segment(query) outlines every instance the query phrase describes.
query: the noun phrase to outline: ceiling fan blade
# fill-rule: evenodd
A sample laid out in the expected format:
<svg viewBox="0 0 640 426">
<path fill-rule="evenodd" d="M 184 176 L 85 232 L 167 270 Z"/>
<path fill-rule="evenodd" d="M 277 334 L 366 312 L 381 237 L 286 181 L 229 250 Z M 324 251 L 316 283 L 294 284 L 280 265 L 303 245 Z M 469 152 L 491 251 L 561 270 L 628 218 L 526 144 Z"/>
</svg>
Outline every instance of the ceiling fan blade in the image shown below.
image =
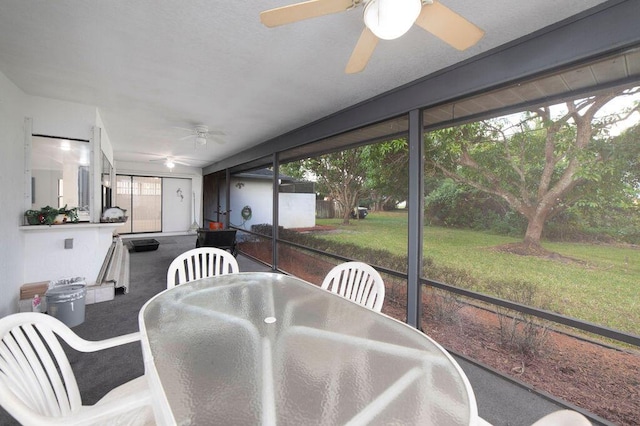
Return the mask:
<svg viewBox="0 0 640 426">
<path fill-rule="evenodd" d="M 302 20 L 344 11 L 353 6 L 353 0 L 311 0 L 261 12 L 260 15 L 261 22 L 268 27 L 273 27 L 288 24 Z"/>
<path fill-rule="evenodd" d="M 476 44 L 484 35 L 484 31 L 455 12 L 435 0 L 434 3 L 424 5 L 418 18 L 415 23 L 419 26 L 455 48 L 459 50 L 464 50 Z"/>
<path fill-rule="evenodd" d="M 345 69 L 345 73 L 350 74 L 361 72 L 366 66 L 373 53 L 374 50 L 378 43 L 379 39 L 366 27 L 365 27 L 354 49 L 347 65 Z"/>
</svg>

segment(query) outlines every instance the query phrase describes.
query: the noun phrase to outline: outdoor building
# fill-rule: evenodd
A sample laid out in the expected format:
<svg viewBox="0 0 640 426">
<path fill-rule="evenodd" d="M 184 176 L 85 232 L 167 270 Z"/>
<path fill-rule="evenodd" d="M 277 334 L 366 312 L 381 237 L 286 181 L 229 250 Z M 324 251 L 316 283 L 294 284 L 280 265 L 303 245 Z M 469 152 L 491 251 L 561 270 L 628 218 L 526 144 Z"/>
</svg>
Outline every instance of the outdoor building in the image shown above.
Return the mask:
<svg viewBox="0 0 640 426">
<path fill-rule="evenodd" d="M 267 169 L 263 169 L 232 176 L 230 183 L 230 196 L 231 200 L 229 216 L 230 225 L 242 229 L 251 230 L 251 225 L 271 224 L 273 216 L 273 172 Z M 278 189 L 278 201 L 280 208 L 280 218 L 279 225 L 285 228 L 305 228 L 315 226 L 315 194 L 312 182 L 297 182 L 293 179 L 281 174 L 279 178 Z M 221 210 L 226 210 L 223 203 Z"/>
</svg>

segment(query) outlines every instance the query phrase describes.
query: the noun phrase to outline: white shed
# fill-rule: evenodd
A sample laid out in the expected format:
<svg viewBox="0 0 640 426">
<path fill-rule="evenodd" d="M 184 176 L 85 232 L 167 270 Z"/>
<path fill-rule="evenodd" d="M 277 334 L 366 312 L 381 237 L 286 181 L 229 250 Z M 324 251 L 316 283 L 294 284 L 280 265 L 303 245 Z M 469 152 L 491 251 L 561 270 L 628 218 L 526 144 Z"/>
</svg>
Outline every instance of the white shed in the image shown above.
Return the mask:
<svg viewBox="0 0 640 426">
<path fill-rule="evenodd" d="M 266 169 L 262 169 L 232 176 L 230 184 L 230 197 L 231 201 L 230 224 L 234 226 L 250 230 L 252 225 L 265 224 L 271 224 L 273 212 L 272 193 L 272 187 L 273 171 Z M 315 199 L 314 182 L 300 182 L 288 176 L 280 175 L 279 200 L 279 214 L 278 225 L 285 228 L 303 228 L 315 226 Z"/>
</svg>

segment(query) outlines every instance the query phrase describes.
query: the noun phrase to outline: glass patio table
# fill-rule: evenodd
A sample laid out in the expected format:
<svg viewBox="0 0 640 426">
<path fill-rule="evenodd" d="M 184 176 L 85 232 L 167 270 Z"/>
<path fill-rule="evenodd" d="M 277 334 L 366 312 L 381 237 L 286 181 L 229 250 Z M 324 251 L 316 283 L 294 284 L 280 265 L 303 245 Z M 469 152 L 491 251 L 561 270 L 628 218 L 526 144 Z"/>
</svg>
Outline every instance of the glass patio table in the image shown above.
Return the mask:
<svg viewBox="0 0 640 426">
<path fill-rule="evenodd" d="M 159 424 L 197 425 L 201 424 L 250 425 L 368 424 L 472 425 L 478 422 L 476 401 L 468 380 L 455 360 L 439 345 L 427 336 L 399 321 L 361 306 L 297 278 L 274 273 L 239 273 L 208 278 L 180 285 L 156 295 L 144 305 L 139 315 L 145 370 L 152 390 L 156 419 Z"/>
</svg>

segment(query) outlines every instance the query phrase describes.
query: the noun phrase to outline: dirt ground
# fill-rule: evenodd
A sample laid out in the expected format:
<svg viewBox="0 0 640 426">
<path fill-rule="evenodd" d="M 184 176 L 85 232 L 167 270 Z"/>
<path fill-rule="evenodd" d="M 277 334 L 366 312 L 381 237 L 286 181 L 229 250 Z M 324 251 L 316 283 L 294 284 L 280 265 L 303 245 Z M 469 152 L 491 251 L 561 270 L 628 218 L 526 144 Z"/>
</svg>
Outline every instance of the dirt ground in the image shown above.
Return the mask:
<svg viewBox="0 0 640 426">
<path fill-rule="evenodd" d="M 427 312 L 423 313 L 423 328 L 427 334 L 446 348 L 466 356 L 542 391 L 546 392 L 591 412 L 613 423 L 621 425 L 640 425 L 640 352 L 627 349 L 616 349 L 569 336 L 563 333 L 550 332 L 540 353 L 534 356 L 521 354 L 503 347 L 500 342 L 497 314 L 493 312 L 466 305 L 456 310 L 455 315 L 445 320 L 437 320 Z M 282 270 L 318 285 L 333 265 L 295 250 L 285 250 L 279 256 L 279 265 Z M 388 282 L 383 314 L 405 321 L 405 296 L 395 288 L 390 290 Z M 242 251 L 265 261 L 271 261 L 270 246 L 257 243 L 242 243 Z M 429 300 L 425 299 L 425 306 L 429 306 Z"/>
</svg>

